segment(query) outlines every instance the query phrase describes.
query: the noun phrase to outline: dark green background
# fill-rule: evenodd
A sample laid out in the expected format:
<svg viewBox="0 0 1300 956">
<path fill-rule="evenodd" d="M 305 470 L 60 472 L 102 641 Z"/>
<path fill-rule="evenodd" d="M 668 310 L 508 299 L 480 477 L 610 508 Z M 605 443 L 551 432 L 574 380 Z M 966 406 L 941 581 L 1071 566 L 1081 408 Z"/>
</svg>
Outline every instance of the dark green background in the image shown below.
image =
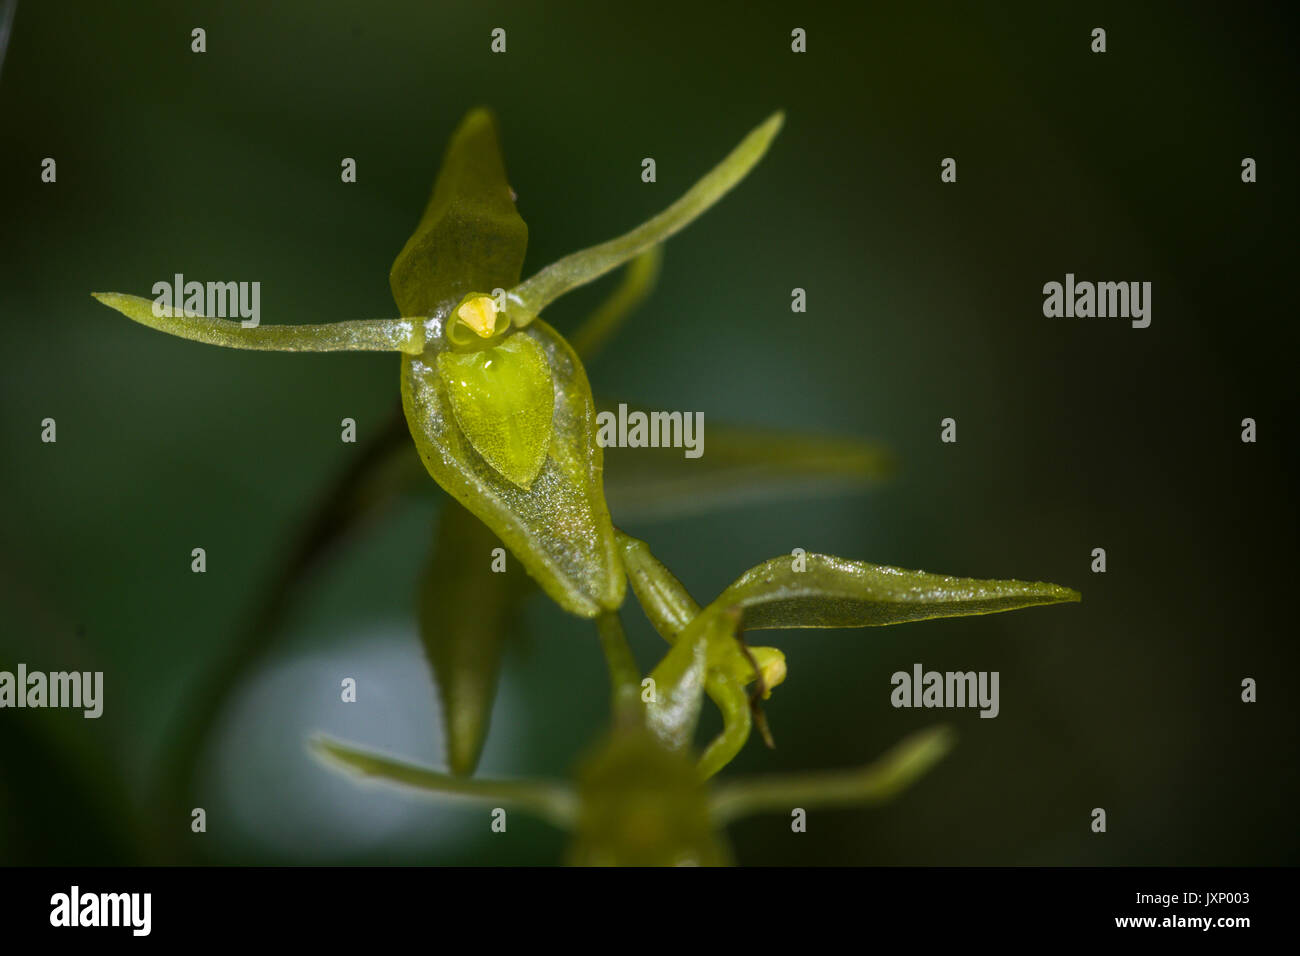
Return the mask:
<svg viewBox="0 0 1300 956">
<path fill-rule="evenodd" d="M 660 288 L 590 371 L 595 389 L 655 407 L 703 411 L 709 420 L 808 428 L 884 441 L 902 458 L 898 479 L 868 494 L 740 506 L 695 519 L 631 525 L 703 600 L 758 561 L 797 547 L 954 574 L 1058 581 L 1083 591 L 1083 604 L 876 630 L 775 633 L 791 671 L 767 709 L 779 749 L 750 744 L 727 774 L 860 765 L 910 731 L 948 717 L 961 735 L 953 755 L 890 807 L 812 814 L 806 835 L 775 814 L 731 828 L 741 863 L 1233 864 L 1296 862 L 1294 386 L 1295 23 L 1250 5 L 649 3 L 70 3 L 22 2 L 0 84 L 0 435 L 3 439 L 0 668 L 104 670 L 106 715 L 0 710 L 0 863 L 146 862 L 152 802 L 162 740 L 191 687 L 227 648 L 313 499 L 357 450 L 337 440 L 344 415 L 373 431 L 398 398 L 395 356 L 259 354 L 207 348 L 147 331 L 90 300 L 91 290 L 140 293 L 170 275 L 261 281 L 263 322 L 292 323 L 394 315 L 386 273 L 421 211 L 448 135 L 470 106 L 498 110 L 510 176 L 532 236 L 525 272 L 628 228 L 667 204 L 775 107 L 788 119 L 770 155 L 733 194 L 668 246 Z M 315 577 L 282 630 L 269 668 L 228 709 L 195 802 L 208 810 L 208 833 L 173 832 L 192 860 L 547 863 L 560 858 L 564 836 L 515 813 L 505 836 L 488 833 L 487 813 L 353 785 L 307 761 L 301 739 L 314 727 L 437 765 L 442 757 L 432 690 L 417 647 L 413 589 L 438 501 L 434 495 L 405 502 Z M 607 687 L 592 627 L 536 599 L 508 661 L 485 772 L 562 775 L 605 724 Z M 891 709 L 889 674 L 919 661 L 927 667 L 1001 671 L 1001 717 Z M 1151 280 L 1154 322 L 1043 318 L 1041 286 L 1069 272 L 1088 280 Z M 609 284 L 563 299 L 547 317 L 568 330 Z M 663 648 L 631 604 L 625 616 L 645 668 Z M 359 703 L 338 704 L 338 680 L 359 678 Z M 938 442 L 942 417 L 958 419 L 959 444 Z M 489 54 L 489 30 L 507 28 L 508 54 Z M 1108 53 L 1088 52 L 1092 27 L 1108 29 Z M 1243 416 L 1259 421 L 1258 444 L 1238 441 Z M 1259 680 L 1259 703 L 1238 701 L 1244 676 Z M 357 158 L 359 182 L 340 183 L 341 157 Z M 1258 160 L 1259 183 L 1241 184 L 1241 157 Z M 958 184 L 939 183 L 944 156 L 958 159 Z M 207 575 L 189 573 L 194 546 L 208 549 Z M 1089 573 L 1092 548 L 1108 549 L 1108 573 Z M 207 29 L 208 53 L 188 52 L 193 26 Z M 58 184 L 38 181 L 43 157 L 57 158 Z M 790 314 L 794 286 L 808 289 L 808 314 Z M 808 30 L 808 54 L 789 52 L 794 26 Z M 58 419 L 58 444 L 38 440 L 45 416 Z M 1109 811 L 1107 834 L 1088 830 L 1096 806 Z M 639 181 L 644 156 L 657 159 L 658 183 Z"/>
</svg>

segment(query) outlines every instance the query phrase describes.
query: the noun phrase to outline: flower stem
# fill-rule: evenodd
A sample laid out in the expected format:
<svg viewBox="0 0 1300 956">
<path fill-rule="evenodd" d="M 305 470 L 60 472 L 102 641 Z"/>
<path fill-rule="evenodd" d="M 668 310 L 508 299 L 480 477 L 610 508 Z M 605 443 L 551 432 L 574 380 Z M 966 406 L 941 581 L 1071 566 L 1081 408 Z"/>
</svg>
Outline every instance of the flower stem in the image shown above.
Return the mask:
<svg viewBox="0 0 1300 956">
<path fill-rule="evenodd" d="M 597 628 L 609 671 L 612 692 L 611 705 L 615 724 L 639 723 L 643 714 L 640 704 L 640 690 L 641 674 L 627 642 L 625 633 L 617 612 L 609 611 L 601 614 L 596 620 Z"/>
<path fill-rule="evenodd" d="M 373 752 L 360 750 L 350 745 L 318 735 L 310 744 L 312 752 L 319 757 L 339 764 L 346 769 L 368 777 L 437 794 L 502 805 L 510 805 L 527 811 L 561 828 L 568 829 L 574 824 L 577 813 L 577 800 L 572 791 L 563 784 L 538 781 L 497 781 L 448 775 Z"/>
<path fill-rule="evenodd" d="M 715 791 L 712 802 L 715 819 L 724 824 L 742 816 L 765 811 L 789 811 L 795 808 L 853 806 L 885 802 L 910 785 L 951 749 L 954 736 L 948 727 L 939 726 L 910 735 L 874 763 L 855 770 L 767 777 L 722 785 Z"/>
</svg>

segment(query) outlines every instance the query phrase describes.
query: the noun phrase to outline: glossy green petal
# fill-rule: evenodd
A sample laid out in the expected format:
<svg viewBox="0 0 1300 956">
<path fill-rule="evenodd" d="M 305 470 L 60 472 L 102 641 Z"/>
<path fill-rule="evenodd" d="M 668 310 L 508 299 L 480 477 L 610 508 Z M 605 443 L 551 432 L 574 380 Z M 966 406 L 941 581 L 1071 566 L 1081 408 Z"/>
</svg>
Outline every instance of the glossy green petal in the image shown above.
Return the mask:
<svg viewBox="0 0 1300 956">
<path fill-rule="evenodd" d="M 437 367 L 444 380 L 457 423 L 476 451 L 493 467 L 512 482 L 527 489 L 535 479 L 547 455 L 551 437 L 555 398 L 546 354 L 536 340 L 526 335 L 514 334 L 490 349 L 471 352 L 444 351 L 436 357 Z"/>
<path fill-rule="evenodd" d="M 417 354 L 423 351 L 429 339 L 425 321 L 421 318 L 404 318 L 346 321 L 322 325 L 260 325 L 245 329 L 240 321 L 206 316 L 178 309 L 168 309 L 161 316 L 154 313 L 155 300 L 119 293 L 91 293 L 97 300 L 145 326 L 182 338 L 207 344 L 249 350 L 327 352 L 332 351 L 395 351 Z"/>
<path fill-rule="evenodd" d="M 703 697 L 710 639 L 710 627 L 718 618 L 701 619 L 699 625 L 687 628 L 649 676 L 653 680 L 654 698 L 646 706 L 647 726 L 664 747 L 676 750 L 690 746 L 697 724 Z"/>
<path fill-rule="evenodd" d="M 569 612 L 593 618 L 603 609 L 617 609 L 623 601 L 625 579 L 601 485 L 604 459 L 596 437 L 594 406 L 584 370 L 568 344 L 544 322 L 516 334 L 530 336 L 542 347 L 552 378 L 555 405 L 549 453 L 530 487 L 524 488 L 506 478 L 477 452 L 458 424 L 444 380 L 437 370 L 435 355 L 402 356 L 402 396 L 408 424 L 426 468 L 439 485 L 483 522 L 503 541 L 550 597 Z"/>
<path fill-rule="evenodd" d="M 988 614 L 1033 606 L 1081 600 L 1078 592 L 1054 584 L 1008 580 L 987 580 L 953 577 L 872 564 L 826 555 L 809 553 L 802 556 L 804 570 L 797 570 L 794 556 L 776 557 L 746 572 L 714 601 L 716 607 L 739 607 L 743 612 L 743 629 L 876 626 L 936 618 Z"/>
<path fill-rule="evenodd" d="M 527 227 L 519 215 L 506 176 L 495 119 L 488 110 L 480 108 L 469 112 L 455 132 L 444 157 L 431 198 L 419 223 L 394 262 L 389 278 L 393 295 L 404 315 L 444 315 L 465 295 L 476 290 L 490 294 L 495 288 L 509 289 L 518 282 L 527 244 Z"/>
<path fill-rule="evenodd" d="M 749 133 L 729 155 L 664 211 L 622 236 L 568 256 L 545 268 L 509 292 L 507 296 L 511 318 L 516 325 L 527 324 L 554 300 L 572 289 L 592 281 L 665 240 L 697 218 L 744 178 L 763 156 L 783 123 L 784 114 L 778 111 Z"/>
<path fill-rule="evenodd" d="M 507 559 L 504 571 L 493 571 L 493 551 L 501 542 L 485 525 L 454 501 L 446 500 L 439 515 L 433 551 L 419 585 L 419 620 L 421 640 L 433 671 L 442 710 L 447 761 L 453 774 L 464 775 L 474 773 L 485 741 L 496 695 L 502 652 L 508 636 L 518 620 L 522 602 L 530 587 L 517 562 Z"/>
</svg>

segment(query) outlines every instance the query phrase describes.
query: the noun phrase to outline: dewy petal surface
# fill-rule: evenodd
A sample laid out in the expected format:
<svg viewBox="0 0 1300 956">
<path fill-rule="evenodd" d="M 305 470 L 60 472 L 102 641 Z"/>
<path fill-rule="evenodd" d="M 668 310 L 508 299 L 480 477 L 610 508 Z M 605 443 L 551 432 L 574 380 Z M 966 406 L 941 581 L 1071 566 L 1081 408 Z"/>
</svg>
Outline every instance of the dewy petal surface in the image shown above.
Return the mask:
<svg viewBox="0 0 1300 956">
<path fill-rule="evenodd" d="M 493 348 L 471 352 L 443 352 L 436 359 L 459 426 L 479 454 L 501 474 L 525 489 L 531 485 L 545 461 L 550 443 L 554 406 L 554 392 L 546 356 L 538 342 L 530 336 L 514 334 Z"/>
<path fill-rule="evenodd" d="M 926 619 L 988 614 L 1041 605 L 1079 601 L 1079 592 L 1051 583 L 962 578 L 878 565 L 827 555 L 807 553 L 800 562 L 788 555 L 774 558 L 746 572 L 713 602 L 714 607 L 736 607 L 742 610 L 744 629 L 879 626 Z"/>
<path fill-rule="evenodd" d="M 402 357 L 402 393 L 408 424 L 426 468 L 438 484 L 487 525 L 505 543 L 552 599 L 574 614 L 590 617 L 622 605 L 626 582 L 602 488 L 603 452 L 596 438 L 595 409 L 585 371 L 565 340 L 542 321 L 514 334 L 530 336 L 541 348 L 551 372 L 554 401 L 551 438 L 546 459 L 527 489 L 507 479 L 476 450 L 459 425 L 434 353 Z"/>
</svg>

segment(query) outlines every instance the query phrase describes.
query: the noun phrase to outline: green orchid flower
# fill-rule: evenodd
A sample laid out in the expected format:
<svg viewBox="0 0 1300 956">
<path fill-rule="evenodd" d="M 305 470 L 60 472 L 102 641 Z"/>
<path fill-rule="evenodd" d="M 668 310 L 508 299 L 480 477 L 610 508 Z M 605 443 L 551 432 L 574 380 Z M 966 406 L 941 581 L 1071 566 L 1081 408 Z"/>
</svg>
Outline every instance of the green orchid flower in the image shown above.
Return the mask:
<svg viewBox="0 0 1300 956">
<path fill-rule="evenodd" d="M 703 610 L 680 582 L 651 552 L 646 543 L 619 532 L 618 536 L 630 582 L 652 625 L 673 647 L 660 666 L 669 680 L 666 706 L 651 705 L 652 725 L 675 747 L 688 741 L 699 709 L 689 712 L 676 703 L 677 687 L 698 684 L 720 710 L 724 728 L 700 756 L 699 769 L 704 778 L 714 775 L 733 759 L 746 742 L 756 721 L 768 747 L 774 745 L 757 703 L 787 678 L 785 655 L 775 647 L 746 647 L 741 631 L 771 628 L 845 628 L 887 625 L 936 618 L 977 615 L 1080 600 L 1079 592 L 1049 583 L 960 578 L 889 567 L 818 554 L 776 557 L 743 574 Z M 744 687 L 755 682 L 759 692 L 751 698 Z"/>
<path fill-rule="evenodd" d="M 133 296 L 102 294 L 95 297 L 149 327 L 210 344 L 247 349 L 298 350 L 398 350 L 402 353 L 403 397 L 394 417 L 364 440 L 346 474 L 322 495 L 247 627 L 229 647 L 225 663 L 205 678 L 170 740 L 171 799 L 178 807 L 194 775 L 195 757 L 214 722 L 221 702 L 269 651 L 279 619 L 303 580 L 356 526 L 392 504 L 399 495 L 430 490 L 429 473 L 461 501 L 443 505 L 419 589 L 419 630 L 440 691 L 450 768 L 459 775 L 473 773 L 486 738 L 504 643 L 531 588 L 515 562 L 500 574 L 466 555 L 486 556 L 504 542 L 563 605 L 585 614 L 601 607 L 581 581 L 622 581 L 603 548 L 566 546 L 566 537 L 607 542 L 607 510 L 598 503 L 587 522 L 573 518 L 582 508 L 549 509 L 542 501 L 523 515 L 509 513 L 512 505 L 541 498 L 533 484 L 546 474 L 539 446 L 550 435 L 545 455 L 580 473 L 584 453 L 594 469 L 602 450 L 588 442 L 557 441 L 557 397 L 540 386 L 545 374 L 558 389 L 562 437 L 585 422 L 589 398 L 580 366 L 549 331 L 530 339 L 505 320 L 505 289 L 518 283 L 528 231 L 515 209 L 490 113 L 471 111 L 454 135 L 424 214 L 390 270 L 393 294 L 407 319 L 251 328 L 194 313 L 156 314 L 151 302 Z M 736 500 L 761 500 L 815 489 L 856 488 L 888 476 L 894 464 L 888 452 L 865 442 L 714 424 L 707 458 L 686 463 L 673 449 L 606 449 L 604 491 L 621 514 L 640 521 L 690 514 Z M 756 163 L 782 121 L 777 113 L 670 211 L 621 239 L 542 271 L 551 294 L 634 253 L 617 288 L 571 336 L 573 352 L 588 362 L 648 296 L 661 269 L 662 240 L 709 205 Z M 513 302 L 526 302 L 524 316 L 542 308 L 537 293 L 515 289 Z M 579 570 L 567 576 L 550 572 L 567 549 Z M 414 435 L 419 455 L 411 456 L 407 435 Z M 558 376 L 550 356 L 565 359 Z M 539 341 L 546 367 L 537 362 Z"/>
<path fill-rule="evenodd" d="M 589 618 L 622 605 L 625 579 L 602 486 L 603 451 L 595 436 L 595 407 L 582 363 L 567 341 L 537 317 L 561 295 L 645 254 L 695 219 L 735 186 L 763 156 L 783 121 L 779 112 L 751 132 L 726 158 L 666 210 L 623 236 L 564 258 L 519 282 L 528 234 L 506 179 L 494 119 L 483 109 L 471 111 L 455 133 L 423 217 L 393 265 L 390 281 L 402 318 L 337 322 L 329 325 L 243 327 L 241 323 L 178 309 L 158 309 L 151 300 L 111 292 L 95 298 L 146 326 L 200 342 L 236 348 L 290 351 L 394 351 L 401 354 L 401 392 L 407 423 L 425 467 L 438 484 L 500 537 L 554 601 L 572 613 Z"/>
<path fill-rule="evenodd" d="M 856 488 L 891 473 L 890 453 L 865 442 L 725 426 L 711 429 L 709 459 L 690 463 L 661 449 L 608 450 L 596 438 L 596 405 L 583 367 L 650 291 L 660 268 L 662 243 L 732 189 L 763 156 L 783 122 L 775 113 L 668 209 L 623 236 L 559 260 L 520 282 L 528 233 L 506 179 L 495 123 L 485 109 L 469 113 L 452 138 L 425 213 L 393 264 L 389 282 L 402 317 L 318 325 L 252 327 L 115 293 L 95 297 L 146 326 L 211 345 L 287 351 L 394 351 L 401 356 L 401 415 L 380 431 L 321 505 L 250 631 L 195 705 L 177 740 L 172 800 L 178 807 L 202 739 L 224 696 L 263 650 L 291 591 L 327 546 L 414 483 L 408 432 L 426 475 L 448 494 L 420 585 L 418 626 L 442 700 L 450 777 L 334 742 L 317 742 L 316 752 L 353 771 L 443 794 L 518 806 L 573 830 L 572 863 L 724 863 L 731 858 L 720 830 L 738 814 L 798 805 L 852 805 L 886 800 L 918 777 L 948 749 L 951 736 L 941 728 L 905 740 L 877 765 L 858 771 L 715 785 L 710 780 L 738 754 L 755 728 L 773 746 L 761 703 L 787 678 L 786 657 L 778 647 L 748 645 L 746 631 L 814 627 L 869 627 L 1080 600 L 1077 592 L 1053 584 L 948 577 L 817 554 L 773 558 L 744 574 L 704 607 L 642 542 L 614 528 L 607 496 L 623 520 L 689 513 L 725 502 L 840 485 Z M 504 641 L 515 625 L 530 579 L 565 611 L 593 620 L 610 672 L 612 729 L 568 784 L 471 780 L 486 737 Z M 556 298 L 625 264 L 624 280 L 568 341 L 538 317 Z M 644 678 L 624 635 L 619 613 L 628 582 L 651 623 L 671 647 Z M 694 739 L 705 696 L 719 709 L 724 728 L 699 750 Z M 489 571 L 487 556 L 501 542 L 527 573 Z"/>
<path fill-rule="evenodd" d="M 543 781 L 467 781 L 326 738 L 313 741 L 315 755 L 346 770 L 389 784 L 531 812 L 574 834 L 567 859 L 577 865 L 722 865 L 732 860 L 722 829 L 733 819 L 756 812 L 867 805 L 887 801 L 918 779 L 952 747 L 952 732 L 942 725 L 906 738 L 876 763 L 858 770 L 742 780 L 711 788 L 707 780 L 733 758 L 750 735 L 752 699 L 743 687 L 755 681 L 768 692 L 785 678 L 784 656 L 775 648 L 744 648 L 741 628 L 878 626 L 945 617 L 985 614 L 1080 599 L 1077 592 L 1053 584 L 956 578 L 811 554 L 796 565 L 787 557 L 775 558 L 748 571 L 703 609 L 642 542 L 618 532 L 632 586 L 653 625 L 673 646 L 643 682 L 614 611 L 598 618 L 598 629 L 609 667 L 615 725 L 602 744 L 577 768 L 574 783 Z M 725 727 L 697 758 L 692 743 L 705 693 L 719 705 Z"/>
</svg>

